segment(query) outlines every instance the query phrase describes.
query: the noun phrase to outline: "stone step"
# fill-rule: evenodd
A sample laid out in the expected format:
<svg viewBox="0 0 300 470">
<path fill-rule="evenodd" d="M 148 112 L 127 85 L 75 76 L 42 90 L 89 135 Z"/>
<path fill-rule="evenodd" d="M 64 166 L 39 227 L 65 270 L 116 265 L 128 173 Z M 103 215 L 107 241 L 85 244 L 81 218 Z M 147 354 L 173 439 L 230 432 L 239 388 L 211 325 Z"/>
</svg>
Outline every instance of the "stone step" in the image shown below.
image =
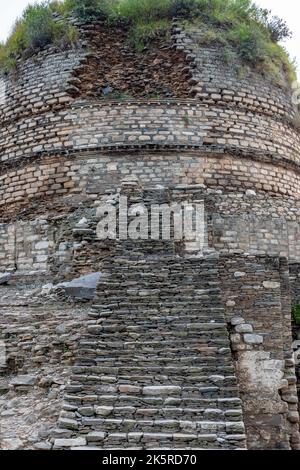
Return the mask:
<svg viewBox="0 0 300 470">
<path fill-rule="evenodd" d="M 201 308 L 186 312 L 182 311 L 180 314 L 164 313 L 162 312 L 151 315 L 143 316 L 148 312 L 138 312 L 138 315 L 134 312 L 128 312 L 122 315 L 113 315 L 109 313 L 103 314 L 99 313 L 96 320 L 96 312 L 91 312 L 90 317 L 95 319 L 94 321 L 90 320 L 88 326 L 95 326 L 100 325 L 104 326 L 125 325 L 133 327 L 137 325 L 146 327 L 150 325 L 170 325 L 178 323 L 194 324 L 195 323 L 203 325 L 203 329 L 208 328 L 207 324 L 224 324 L 224 313 L 204 312 Z"/>
<path fill-rule="evenodd" d="M 85 445 L 79 445 L 75 447 L 69 447 L 76 442 L 66 439 L 56 439 L 54 445 L 54 449 L 59 449 L 70 448 L 74 450 L 86 450 L 88 445 L 94 450 L 101 449 L 111 450 L 130 449 L 141 450 L 146 449 L 150 450 L 161 449 L 186 449 L 198 449 L 202 450 L 207 449 L 236 448 L 237 446 L 244 447 L 245 437 L 244 433 L 232 435 L 230 434 L 225 434 L 219 437 L 217 434 L 209 433 L 202 434 L 198 433 L 188 433 L 182 432 L 178 433 L 158 432 L 147 432 L 143 433 L 139 432 L 113 432 L 98 432 L 92 431 L 89 433 L 79 438 L 77 442 Z"/>
<path fill-rule="evenodd" d="M 180 366 L 182 367 L 174 366 L 161 367 L 159 366 L 151 366 L 147 367 L 146 371 L 148 375 L 156 374 L 170 377 L 174 375 L 179 376 L 183 374 L 184 376 L 193 374 L 200 375 L 198 374 L 213 375 L 223 375 L 234 374 L 235 368 L 231 363 L 227 366 L 221 365 L 210 365 L 206 364 L 202 366 Z M 145 372 L 145 368 L 137 366 L 131 367 L 127 365 L 113 368 L 102 366 L 84 367 L 74 366 L 72 370 L 73 374 L 86 374 L 84 373 L 93 374 L 104 374 L 109 377 L 111 376 L 116 377 L 116 376 L 140 374 Z"/>
<path fill-rule="evenodd" d="M 101 391 L 94 387 L 84 387 L 79 387 L 78 396 L 74 395 L 74 390 L 68 390 L 68 403 L 75 406 L 92 405 L 127 406 L 142 407 L 154 407 L 177 406 L 181 407 L 190 406 L 200 406 L 199 404 L 206 403 L 201 400 L 209 399 L 209 401 L 218 403 L 218 408 L 222 402 L 217 401 L 222 398 L 235 399 L 237 395 L 237 387 L 199 387 L 193 390 L 187 387 L 181 392 L 176 395 L 172 394 L 163 395 L 162 393 L 143 396 L 143 395 L 131 393 L 120 393 L 112 388 L 107 388 Z M 90 394 L 81 396 L 79 393 L 84 390 Z"/>
<path fill-rule="evenodd" d="M 152 376 L 151 374 L 147 374 L 145 369 L 145 375 L 134 375 L 102 376 L 90 374 L 88 375 L 80 374 L 72 375 L 70 378 L 71 383 L 75 384 L 79 382 L 94 384 L 118 384 L 119 388 L 129 384 L 131 386 L 139 383 L 142 387 L 150 384 L 154 386 L 172 385 L 172 381 L 176 382 L 177 386 L 189 385 L 188 382 L 192 382 L 196 386 L 200 386 L 201 383 L 220 384 L 236 384 L 236 375 L 214 375 L 210 376 L 204 375 L 197 375 L 171 376 L 160 374 Z"/>
<path fill-rule="evenodd" d="M 202 300 L 194 296 L 188 297 L 186 295 L 184 299 L 178 297 L 171 303 L 166 302 L 161 296 L 159 300 L 164 300 L 164 305 L 159 311 L 162 315 L 177 314 L 201 311 L 202 310 L 204 314 L 215 311 L 220 312 L 225 311 L 220 300 L 215 300 L 212 305 L 211 299 Z M 129 304 L 125 295 L 122 304 L 119 303 L 110 307 L 114 310 L 110 313 L 118 316 L 119 311 L 121 317 L 128 314 L 137 315 L 142 315 L 143 310 L 146 309 L 149 313 L 149 315 L 154 315 L 158 313 L 157 306 L 157 298 L 154 303 L 150 299 L 141 297 L 132 300 Z M 110 308 L 95 304 L 92 306 L 92 310 L 94 310 L 105 313 L 110 311 Z"/>
<path fill-rule="evenodd" d="M 144 419 L 98 418 L 82 417 L 80 420 L 80 427 L 86 427 L 96 431 L 117 432 L 123 433 L 134 432 L 140 432 L 145 433 L 152 432 L 159 433 L 162 429 L 167 433 L 179 433 L 192 434 L 197 433 L 205 434 L 218 433 L 231 434 L 235 432 L 238 433 L 243 434 L 245 431 L 243 422 L 209 421 L 201 421 L 197 420 L 191 421 L 176 419 Z M 62 419 L 62 425 L 64 422 L 62 417 Z"/>
<path fill-rule="evenodd" d="M 116 313 L 116 310 L 112 311 L 103 311 L 103 308 L 95 309 L 92 308 L 92 311 L 97 311 L 101 319 L 121 321 L 149 321 L 158 320 L 160 321 L 165 318 L 173 318 L 188 320 L 189 318 L 194 319 L 194 318 L 203 323 L 210 321 L 212 319 L 212 315 L 217 316 L 213 318 L 216 323 L 219 317 L 224 322 L 224 311 L 222 307 L 213 309 L 200 305 L 196 305 L 194 303 L 187 309 L 186 303 L 178 312 L 178 307 L 175 309 L 167 309 L 158 312 L 157 310 L 147 312 L 147 319 L 143 314 L 146 309 L 141 310 L 133 309 L 128 309 Z"/>
<path fill-rule="evenodd" d="M 207 364 L 214 364 L 218 357 L 218 355 L 208 356 L 204 359 L 200 354 L 198 358 L 192 357 L 186 357 L 182 356 L 179 360 L 176 360 L 176 356 L 171 358 L 156 357 L 152 359 L 148 357 L 139 357 L 136 355 L 117 358 L 107 358 L 105 355 L 102 359 L 94 356 L 78 358 L 76 365 L 81 366 L 96 366 L 115 367 L 124 366 L 133 367 L 137 365 L 142 366 L 146 371 L 148 364 L 150 368 L 160 366 L 163 368 L 175 364 L 181 364 L 185 366 L 199 366 Z M 230 364 L 230 359 L 220 356 L 219 364 L 225 367 Z"/>
<path fill-rule="evenodd" d="M 211 408 L 223 410 L 240 409 L 241 407 L 241 399 L 234 397 L 228 397 L 224 398 L 214 397 L 197 397 L 193 396 L 187 397 L 152 397 L 146 396 L 144 397 L 119 393 L 121 394 L 108 394 L 99 396 L 94 394 L 86 395 L 81 395 L 79 391 L 77 394 L 68 393 L 65 395 L 66 405 L 71 405 L 75 409 L 82 406 L 92 406 L 96 405 L 103 406 L 132 406 L 138 408 L 160 409 L 166 407 L 173 407 L 175 406 L 181 408 L 192 407 L 203 408 Z"/>
<path fill-rule="evenodd" d="M 138 407 L 126 405 L 120 406 L 103 405 L 89 406 L 89 405 L 74 407 L 72 411 L 76 411 L 81 417 L 103 417 L 104 415 L 120 419 L 160 419 L 175 419 L 183 421 L 212 421 L 214 420 L 230 422 L 242 421 L 242 408 L 225 409 L 216 408 L 216 402 L 211 402 L 213 407 L 207 406 L 211 403 L 204 403 L 202 407 L 185 407 L 181 408 L 177 406 L 161 407 L 152 408 L 140 406 Z M 66 405 L 66 411 L 70 412 L 69 405 Z"/>
<path fill-rule="evenodd" d="M 222 348 L 218 349 L 214 348 L 206 348 L 201 354 L 190 356 L 171 356 L 159 357 L 156 355 L 151 356 L 149 355 L 146 356 L 134 354 L 124 357 L 121 351 L 119 359 L 107 354 L 105 357 L 94 357 L 94 351 L 91 351 L 91 358 L 86 356 L 78 357 L 76 365 L 84 365 L 88 363 L 92 365 L 97 365 L 109 367 L 128 366 L 126 367 L 139 366 L 145 368 L 155 366 L 159 366 L 163 367 L 175 365 L 193 366 L 197 366 L 213 364 L 218 361 L 220 365 L 230 365 L 231 361 L 227 348 Z"/>
<path fill-rule="evenodd" d="M 164 343 L 166 341 L 184 341 L 186 346 L 188 345 L 190 341 L 195 343 L 198 340 L 200 344 L 203 343 L 207 343 L 213 339 L 217 341 L 218 339 L 222 340 L 227 339 L 227 345 L 229 336 L 226 330 L 219 330 L 218 336 L 211 331 L 200 332 L 196 330 L 184 331 L 179 329 L 169 330 L 162 330 L 154 329 L 144 332 L 137 328 L 132 328 L 130 331 L 108 332 L 101 333 L 99 329 L 97 334 L 89 334 L 82 337 L 82 341 L 93 344 L 100 340 L 100 344 L 107 341 L 107 344 L 116 342 L 116 340 L 121 343 L 127 342 L 125 343 L 136 341 L 149 343 L 154 336 L 160 343 Z M 122 349 L 120 346 L 120 352 Z M 109 346 L 107 348 L 109 351 Z"/>
<path fill-rule="evenodd" d="M 177 347 L 172 348 L 170 347 L 164 347 L 163 343 L 160 348 L 151 347 L 146 344 L 137 346 L 128 347 L 120 348 L 120 350 L 114 349 L 110 350 L 109 357 L 119 357 L 121 351 L 123 358 L 131 358 L 132 354 L 137 354 L 141 355 L 145 354 L 149 356 L 155 354 L 159 357 L 163 355 L 168 355 L 168 357 L 176 356 L 179 352 L 183 355 L 188 354 L 193 354 L 194 355 L 204 353 L 208 350 L 205 342 L 197 344 L 193 347 L 183 348 L 181 350 Z M 78 351 L 78 355 L 89 357 L 89 355 L 94 356 L 99 358 L 103 357 L 107 357 L 108 353 L 107 351 L 107 347 L 100 345 L 98 347 L 92 348 L 86 348 L 80 347 Z M 210 344 L 209 349 L 211 352 L 216 351 L 221 348 L 227 346 L 227 342 L 221 340 L 217 341 L 210 340 Z"/>
<path fill-rule="evenodd" d="M 87 327 L 88 334 L 97 336 L 106 333 L 122 333 L 128 335 L 132 332 L 141 332 L 146 336 L 151 336 L 155 331 L 158 335 L 162 333 L 169 336 L 172 335 L 173 331 L 188 332 L 197 332 L 197 335 L 208 333 L 215 333 L 217 330 L 227 334 L 226 325 L 219 323 L 203 323 L 195 322 L 187 323 L 182 321 L 162 322 L 155 324 L 151 322 L 146 322 L 139 324 L 127 325 L 123 322 L 99 325 L 91 325 Z M 166 328 L 162 329 L 162 327 Z"/>
<path fill-rule="evenodd" d="M 135 339 L 131 338 L 125 339 L 126 338 L 116 340 L 115 335 L 109 345 L 109 350 L 123 350 L 127 348 L 130 349 L 132 348 L 137 349 L 143 347 L 160 349 L 163 347 L 181 350 L 189 348 L 193 349 L 207 343 L 204 338 L 189 338 L 189 342 L 187 346 L 186 342 L 186 338 L 167 338 L 163 340 L 154 341 L 150 339 L 146 341 L 140 341 L 139 338 Z M 100 338 L 93 338 L 86 337 L 79 341 L 80 348 L 85 349 L 99 349 L 103 348 L 108 349 L 107 342 Z M 226 343 L 228 346 L 228 335 L 224 334 L 219 337 L 212 337 L 210 341 L 214 344 L 221 344 Z"/>
<path fill-rule="evenodd" d="M 143 367 L 146 372 L 147 366 L 151 367 L 157 367 L 161 366 L 163 368 L 179 362 L 185 366 L 190 365 L 197 365 L 199 366 L 207 364 L 200 355 L 198 362 L 196 359 L 184 361 L 184 357 L 180 357 L 180 361 L 176 361 L 176 359 L 171 360 L 170 358 L 166 359 L 161 359 L 157 358 L 151 362 L 150 362 L 149 358 L 147 362 L 142 360 L 141 358 L 131 357 L 120 359 L 118 360 L 114 358 L 110 360 L 105 357 L 101 360 L 100 358 L 83 358 L 77 362 L 77 366 L 93 366 L 97 367 L 98 365 L 102 366 L 114 368 L 121 366 L 125 366 L 126 362 L 128 367 L 134 367 L 135 365 L 139 365 Z M 207 363 L 213 364 L 216 359 L 215 357 L 207 357 Z M 220 365 L 224 365 L 225 368 L 231 362 L 229 361 L 225 362 L 222 357 L 222 361 L 220 358 Z"/>
<path fill-rule="evenodd" d="M 65 390 L 65 402 L 60 419 L 61 430 L 66 428 L 73 437 L 83 437 L 73 448 L 120 449 L 134 448 L 149 449 L 236 449 L 245 445 L 244 427 L 233 360 L 231 354 L 215 259 L 204 261 L 197 259 L 193 261 L 168 257 L 141 255 L 135 257 L 129 252 L 114 258 L 112 265 L 104 265 L 102 282 L 98 284 L 96 300 L 91 310 L 85 333 L 81 338 L 79 350 L 70 383 Z M 188 265 L 189 277 L 184 265 Z"/>
</svg>

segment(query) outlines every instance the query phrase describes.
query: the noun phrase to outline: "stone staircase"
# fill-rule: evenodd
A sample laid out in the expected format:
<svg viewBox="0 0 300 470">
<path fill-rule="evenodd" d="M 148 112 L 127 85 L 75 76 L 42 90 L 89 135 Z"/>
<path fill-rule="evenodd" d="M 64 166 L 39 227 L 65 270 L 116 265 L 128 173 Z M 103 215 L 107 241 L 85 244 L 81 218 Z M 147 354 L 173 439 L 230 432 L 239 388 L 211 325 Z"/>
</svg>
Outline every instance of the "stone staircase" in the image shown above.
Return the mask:
<svg viewBox="0 0 300 470">
<path fill-rule="evenodd" d="M 245 448 L 245 439 L 241 405 L 221 300 L 216 258 L 180 257 L 175 255 L 171 244 L 156 241 L 156 249 L 144 242 L 136 242 L 134 246 L 123 246 L 112 259 L 108 259 L 104 266 L 102 279 L 98 286 L 97 297 L 88 322 L 86 335 L 82 338 L 78 360 L 65 395 L 65 402 L 59 421 L 59 428 L 54 431 L 54 449 L 232 449 Z"/>
</svg>

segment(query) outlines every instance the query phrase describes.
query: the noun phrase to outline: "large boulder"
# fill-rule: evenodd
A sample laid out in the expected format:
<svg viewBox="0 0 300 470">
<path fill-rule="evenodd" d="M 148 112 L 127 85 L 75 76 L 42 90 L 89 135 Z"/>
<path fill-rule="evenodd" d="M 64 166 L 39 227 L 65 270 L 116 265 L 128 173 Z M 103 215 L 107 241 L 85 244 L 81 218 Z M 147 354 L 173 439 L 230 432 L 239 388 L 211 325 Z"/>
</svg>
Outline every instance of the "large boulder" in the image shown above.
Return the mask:
<svg viewBox="0 0 300 470">
<path fill-rule="evenodd" d="M 65 294 L 75 299 L 82 300 L 91 300 L 95 297 L 96 289 L 97 285 L 101 277 L 101 272 L 95 272 L 97 273 L 92 273 L 73 280 L 69 282 L 64 282 L 59 284 L 55 286 L 55 289 L 60 289 L 64 290 Z"/>
</svg>

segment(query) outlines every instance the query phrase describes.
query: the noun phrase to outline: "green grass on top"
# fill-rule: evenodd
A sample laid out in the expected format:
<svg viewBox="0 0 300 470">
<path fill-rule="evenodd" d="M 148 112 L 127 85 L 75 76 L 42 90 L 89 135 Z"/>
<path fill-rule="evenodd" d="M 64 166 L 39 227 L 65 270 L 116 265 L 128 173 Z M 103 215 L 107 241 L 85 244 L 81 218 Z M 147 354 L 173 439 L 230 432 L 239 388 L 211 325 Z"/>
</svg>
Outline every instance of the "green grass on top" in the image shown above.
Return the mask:
<svg viewBox="0 0 300 470">
<path fill-rule="evenodd" d="M 86 22 L 97 21 L 104 21 L 109 24 L 124 23 L 129 27 L 131 40 L 138 50 L 142 51 L 148 40 L 158 35 L 170 30 L 171 22 L 174 17 L 184 20 L 203 28 L 206 32 L 204 36 L 206 42 L 220 42 L 224 50 L 224 56 L 229 56 L 232 49 L 245 64 L 256 68 L 278 79 L 284 75 L 290 83 L 296 79 L 295 68 L 286 51 L 278 42 L 290 37 L 290 32 L 285 22 L 278 18 L 272 16 L 270 11 L 258 7 L 250 0 L 62 0 L 60 1 L 42 1 L 26 8 L 22 16 L 16 23 L 9 38 L 5 44 L 0 45 L 0 65 L 3 70 L 9 70 L 14 67 L 19 56 L 28 56 L 50 44 L 65 45 L 76 42 L 78 35 L 76 28 L 69 23 L 70 16 Z"/>
<path fill-rule="evenodd" d="M 5 44 L 0 44 L 0 65 L 3 71 L 9 71 L 15 67 L 18 57 L 32 55 L 35 51 L 40 50 L 51 44 L 63 47 L 76 42 L 78 37 L 78 30 L 72 26 L 67 19 L 61 18 L 57 21 L 53 15 L 53 12 L 48 2 L 41 2 L 27 7 L 24 11 L 20 19 L 17 20 L 8 39 Z"/>
</svg>

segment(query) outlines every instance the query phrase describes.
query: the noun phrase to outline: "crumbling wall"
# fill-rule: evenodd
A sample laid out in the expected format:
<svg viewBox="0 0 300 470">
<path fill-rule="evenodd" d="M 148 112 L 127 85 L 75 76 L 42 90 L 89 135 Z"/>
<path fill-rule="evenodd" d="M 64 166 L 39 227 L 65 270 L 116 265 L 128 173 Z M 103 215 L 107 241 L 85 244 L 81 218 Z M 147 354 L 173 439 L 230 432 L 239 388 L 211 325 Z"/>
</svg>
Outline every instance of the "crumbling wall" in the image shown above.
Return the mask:
<svg viewBox="0 0 300 470">
<path fill-rule="evenodd" d="M 83 327 L 88 320 L 89 308 L 60 301 L 56 296 L 50 297 L 46 289 L 34 288 L 30 286 L 1 287 L 0 292 L 1 323 L 0 328 L 1 353 L 0 374 L 0 411 L 1 415 L 0 450 L 39 449 L 44 450 L 51 449 L 51 445 L 45 441 L 50 437 L 51 430 L 56 424 L 65 388 L 68 384 L 71 373 L 71 367 L 78 354 L 79 342 L 82 337 Z"/>
<path fill-rule="evenodd" d="M 300 263 L 295 263 L 291 262 L 289 266 L 290 276 L 290 284 L 291 292 L 292 304 L 295 305 L 300 305 Z"/>
<path fill-rule="evenodd" d="M 220 268 L 223 300 L 226 306 L 226 317 L 231 333 L 232 349 L 236 359 L 236 367 L 244 413 L 248 448 L 253 449 L 299 449 L 300 445 L 298 403 L 294 362 L 292 358 L 292 346 L 290 303 L 287 266 L 286 261 L 270 257 L 220 257 Z"/>
</svg>

